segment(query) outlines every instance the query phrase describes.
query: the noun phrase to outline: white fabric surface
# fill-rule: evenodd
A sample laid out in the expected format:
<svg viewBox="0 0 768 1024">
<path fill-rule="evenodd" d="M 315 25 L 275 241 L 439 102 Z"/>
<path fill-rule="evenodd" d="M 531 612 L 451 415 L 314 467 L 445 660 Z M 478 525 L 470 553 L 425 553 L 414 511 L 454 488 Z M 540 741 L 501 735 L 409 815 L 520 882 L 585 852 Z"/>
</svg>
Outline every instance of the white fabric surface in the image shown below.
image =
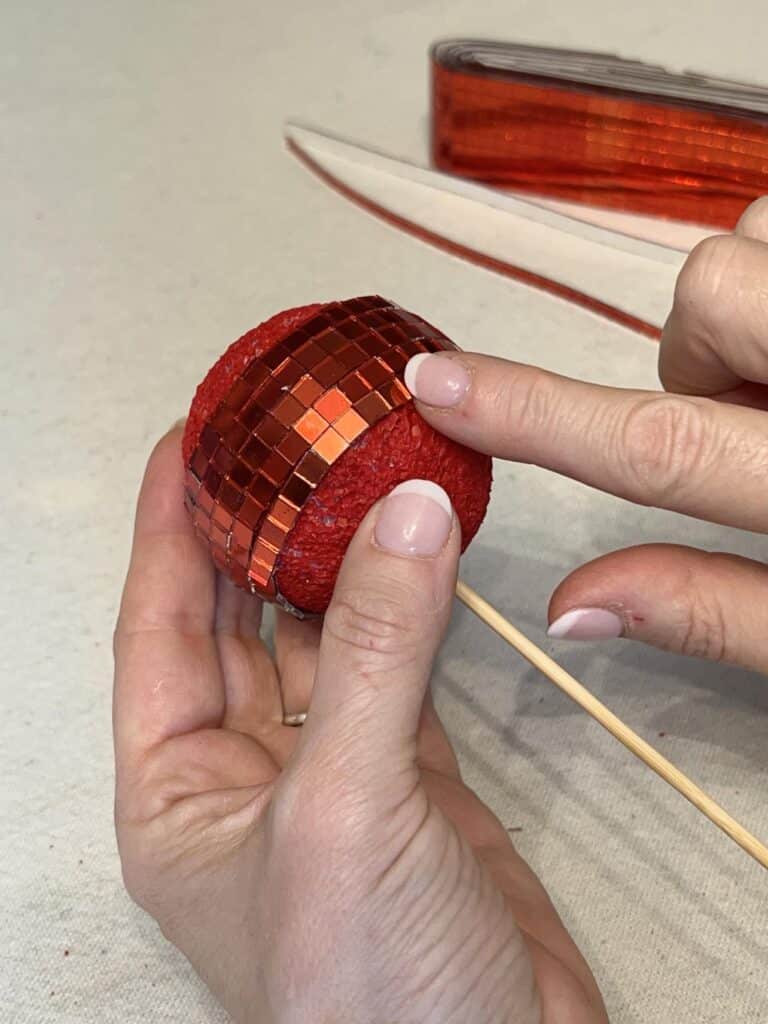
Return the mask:
<svg viewBox="0 0 768 1024">
<path fill-rule="evenodd" d="M 0 8 L 0 292 L 0 432 L 4 462 L 0 520 L 0 657 L 2 692 L 0 759 L 0 1019 L 25 1024 L 154 1021 L 209 1024 L 225 1018 L 188 967 L 122 891 L 111 820 L 110 637 L 127 558 L 135 491 L 151 442 L 185 410 L 198 378 L 229 340 L 285 305 L 377 291 L 421 312 L 464 345 L 543 364 L 562 372 L 621 385 L 655 385 L 654 346 L 583 312 L 440 254 L 369 218 L 319 184 L 281 150 L 280 123 L 288 115 L 408 158 L 426 159 L 427 46 L 434 37 L 461 34 L 602 49 L 736 77 L 765 78 L 766 14 L 761 0 L 618 3 L 613 0 L 469 0 L 245 3 L 29 1 Z M 758 867 L 467 614 L 458 609 L 436 676 L 438 699 L 469 779 L 515 833 L 516 842 L 541 875 L 597 973 L 615 1024 L 714 1024 L 768 1021 L 766 879 Z M 603 646 L 558 645 L 557 656 L 613 708 L 758 833 L 768 835 L 765 681 L 741 671 L 695 663 L 619 642 Z M 765 540 L 634 507 L 534 469 L 500 465 L 489 520 L 464 563 L 465 578 L 541 642 L 548 594 L 567 571 L 589 557 L 631 542 L 670 539 L 762 556 Z"/>
</svg>

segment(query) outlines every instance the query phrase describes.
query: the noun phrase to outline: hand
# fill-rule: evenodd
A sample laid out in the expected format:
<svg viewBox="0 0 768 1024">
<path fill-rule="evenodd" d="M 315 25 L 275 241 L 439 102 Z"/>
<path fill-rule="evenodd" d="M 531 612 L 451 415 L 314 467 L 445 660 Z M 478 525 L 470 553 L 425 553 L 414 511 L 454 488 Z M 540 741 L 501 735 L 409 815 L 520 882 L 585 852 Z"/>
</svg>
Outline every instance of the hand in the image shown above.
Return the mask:
<svg viewBox="0 0 768 1024">
<path fill-rule="evenodd" d="M 428 695 L 428 675 L 452 605 L 459 545 L 455 518 L 430 497 L 395 495 L 373 509 L 352 542 L 323 628 L 277 613 L 274 663 L 260 637 L 261 603 L 215 575 L 208 555 L 196 539 L 184 513 L 180 434 L 175 430 L 161 442 L 150 460 L 138 505 L 133 553 L 115 639 L 116 669 L 114 718 L 117 767 L 116 823 L 127 889 L 185 954 L 238 1023 L 428 1024 L 604 1024 L 606 1017 L 595 982 L 534 874 L 515 852 L 503 827 L 461 780 L 454 754 Z M 303 729 L 283 726 L 283 711 L 301 711 L 311 707 Z"/>
<path fill-rule="evenodd" d="M 636 503 L 665 508 L 717 523 L 764 533 L 768 530 L 768 197 L 749 207 L 733 235 L 707 239 L 691 253 L 678 280 L 673 309 L 665 327 L 660 352 L 660 375 L 667 394 L 606 388 L 570 380 L 531 367 L 465 354 L 418 356 L 407 366 L 406 379 L 426 420 L 445 434 L 485 453 L 545 467 Z M 647 545 L 609 554 L 578 569 L 559 586 L 550 602 L 550 636 L 593 639 L 623 635 L 674 651 L 737 663 L 768 672 L 768 566 L 728 554 L 713 554 L 674 545 Z"/>
</svg>

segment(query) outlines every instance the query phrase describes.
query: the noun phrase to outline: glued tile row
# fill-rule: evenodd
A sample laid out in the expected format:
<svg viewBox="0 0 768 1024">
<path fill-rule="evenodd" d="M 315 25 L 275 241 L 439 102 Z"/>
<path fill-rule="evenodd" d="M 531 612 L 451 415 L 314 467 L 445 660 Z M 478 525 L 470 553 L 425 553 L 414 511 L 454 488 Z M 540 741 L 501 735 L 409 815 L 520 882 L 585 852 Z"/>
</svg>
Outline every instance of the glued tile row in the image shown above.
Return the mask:
<svg viewBox="0 0 768 1024">
<path fill-rule="evenodd" d="M 403 371 L 409 359 L 416 354 L 455 349 L 455 345 L 432 325 L 377 295 L 331 303 L 263 355 L 247 364 L 204 428 L 185 472 L 185 503 L 198 534 L 208 546 L 216 565 L 239 586 L 270 600 L 284 604 L 274 579 L 281 549 L 302 508 L 330 468 L 363 433 L 391 411 L 412 399 L 403 382 Z"/>
</svg>

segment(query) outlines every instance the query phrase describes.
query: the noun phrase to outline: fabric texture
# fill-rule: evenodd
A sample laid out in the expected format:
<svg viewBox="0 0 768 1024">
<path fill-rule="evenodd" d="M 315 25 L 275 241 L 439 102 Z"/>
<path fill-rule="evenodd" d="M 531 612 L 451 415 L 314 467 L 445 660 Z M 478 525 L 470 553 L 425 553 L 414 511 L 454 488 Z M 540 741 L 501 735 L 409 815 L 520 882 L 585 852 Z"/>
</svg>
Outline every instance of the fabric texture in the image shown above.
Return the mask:
<svg viewBox="0 0 768 1024">
<path fill-rule="evenodd" d="M 765 79 L 764 49 L 754 38 L 766 15 L 760 0 L 697 7 L 690 4 L 490 0 L 408 0 L 277 4 L 229 3 L 51 4 L 30 0 L 0 10 L 0 116 L 3 141 L 0 420 L 4 465 L 0 520 L 0 935 L 0 1018 L 13 1024 L 224 1024 L 225 1017 L 188 966 L 123 892 L 112 824 L 111 635 L 128 557 L 136 488 L 152 443 L 186 410 L 196 385 L 228 340 L 274 311 L 314 299 L 379 292 L 436 323 L 461 346 L 547 366 L 562 373 L 623 386 L 656 386 L 654 345 L 579 310 L 441 254 L 377 222 L 325 188 L 283 151 L 281 124 L 288 116 L 421 163 L 427 159 L 428 45 L 440 35 L 485 35 L 604 50 L 737 78 Z M 765 872 L 459 607 L 434 676 L 436 699 L 470 782 L 497 812 L 551 893 L 599 978 L 614 1024 L 763 1024 L 768 1018 L 768 925 Z M 463 577 L 756 833 L 768 838 L 768 688 L 763 680 L 735 669 L 688 661 L 618 641 L 586 646 L 545 641 L 545 614 L 550 591 L 571 568 L 602 552 L 646 540 L 672 540 L 764 558 L 765 540 L 621 502 L 531 467 L 498 464 L 490 514 L 462 564 Z"/>
</svg>

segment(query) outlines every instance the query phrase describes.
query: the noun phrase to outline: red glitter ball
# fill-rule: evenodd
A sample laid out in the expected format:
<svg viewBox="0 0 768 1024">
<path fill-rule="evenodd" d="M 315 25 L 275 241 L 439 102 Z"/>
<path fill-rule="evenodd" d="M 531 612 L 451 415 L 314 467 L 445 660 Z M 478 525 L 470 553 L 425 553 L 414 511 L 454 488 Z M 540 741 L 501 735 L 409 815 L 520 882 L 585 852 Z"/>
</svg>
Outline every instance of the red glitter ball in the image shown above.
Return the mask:
<svg viewBox="0 0 768 1024">
<path fill-rule="evenodd" d="M 188 464 L 196 446 L 203 428 L 213 414 L 222 398 L 226 395 L 237 377 L 254 356 L 263 354 L 316 313 L 321 308 L 321 304 L 312 304 L 286 310 L 275 315 L 233 342 L 212 367 L 198 387 L 189 411 L 182 443 L 184 463 Z"/>
<path fill-rule="evenodd" d="M 275 579 L 279 592 L 291 605 L 308 613 L 323 613 L 329 604 L 342 559 L 351 538 L 371 505 L 405 480 L 416 478 L 429 479 L 442 486 L 451 498 L 462 528 L 462 551 L 472 541 L 484 517 L 491 487 L 491 460 L 437 433 L 420 417 L 411 401 L 394 409 L 363 432 L 335 462 L 308 497 L 282 545 L 275 568 Z M 239 338 L 217 361 L 198 388 L 189 413 L 183 441 L 184 461 L 189 465 L 205 427 L 253 356 L 262 356 L 324 308 L 319 303 L 282 312 Z"/>
</svg>

